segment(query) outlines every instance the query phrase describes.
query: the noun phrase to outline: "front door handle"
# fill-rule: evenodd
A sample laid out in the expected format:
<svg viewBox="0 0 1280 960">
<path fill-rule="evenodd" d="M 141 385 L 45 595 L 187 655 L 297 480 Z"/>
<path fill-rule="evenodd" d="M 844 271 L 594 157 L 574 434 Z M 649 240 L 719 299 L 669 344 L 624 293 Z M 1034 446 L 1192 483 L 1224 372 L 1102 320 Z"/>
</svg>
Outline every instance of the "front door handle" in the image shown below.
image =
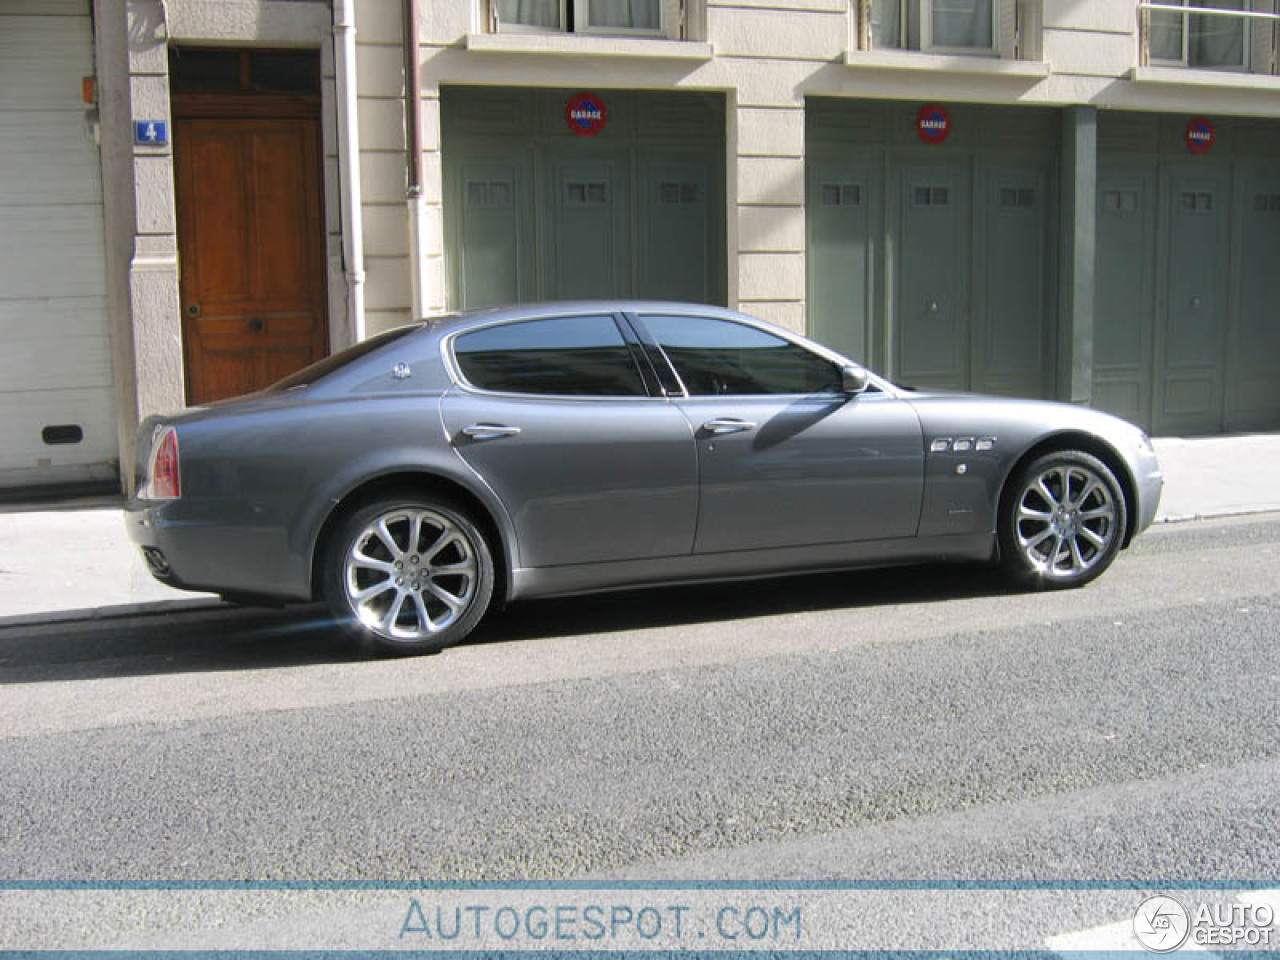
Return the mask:
<svg viewBox="0 0 1280 960">
<path fill-rule="evenodd" d="M 481 423 L 471 425 L 462 429 L 460 433 L 470 439 L 479 441 L 514 436 L 521 432 L 521 428 L 508 425 Z"/>
<path fill-rule="evenodd" d="M 723 418 L 707 421 L 702 425 L 702 429 L 707 432 L 718 435 L 747 431 L 756 428 L 757 423 L 734 418 Z"/>
</svg>

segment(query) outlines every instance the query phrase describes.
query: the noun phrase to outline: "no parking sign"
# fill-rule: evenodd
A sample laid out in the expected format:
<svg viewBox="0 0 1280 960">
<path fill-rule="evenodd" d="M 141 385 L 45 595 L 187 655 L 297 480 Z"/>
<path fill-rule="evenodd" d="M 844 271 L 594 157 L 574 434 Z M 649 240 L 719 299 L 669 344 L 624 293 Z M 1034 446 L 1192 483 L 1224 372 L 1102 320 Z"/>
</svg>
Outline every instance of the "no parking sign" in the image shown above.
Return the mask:
<svg viewBox="0 0 1280 960">
<path fill-rule="evenodd" d="M 945 108 L 937 104 L 928 104 L 921 108 L 917 117 L 917 129 L 918 135 L 922 142 L 935 145 L 943 142 L 949 137 L 951 130 L 951 123 L 949 115 Z"/>
<path fill-rule="evenodd" d="M 607 107 L 601 99 L 594 94 L 585 92 L 574 95 L 567 103 L 565 111 L 566 121 L 573 132 L 581 136 L 593 136 L 598 134 L 604 129 L 607 119 Z"/>
<path fill-rule="evenodd" d="M 1197 117 L 1188 122 L 1185 135 L 1187 146 L 1190 152 L 1194 154 L 1206 154 L 1212 147 L 1216 138 L 1216 131 L 1211 121 L 1204 117 Z"/>
</svg>

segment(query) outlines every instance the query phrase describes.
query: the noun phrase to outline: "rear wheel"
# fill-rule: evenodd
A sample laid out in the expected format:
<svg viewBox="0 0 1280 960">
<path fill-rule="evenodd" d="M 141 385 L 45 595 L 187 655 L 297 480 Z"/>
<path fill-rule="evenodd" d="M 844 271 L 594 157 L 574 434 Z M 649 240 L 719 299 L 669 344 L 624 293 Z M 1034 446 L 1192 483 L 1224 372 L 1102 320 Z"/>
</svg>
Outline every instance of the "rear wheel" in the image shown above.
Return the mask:
<svg viewBox="0 0 1280 960">
<path fill-rule="evenodd" d="M 1026 465 L 1014 475 L 1002 500 L 999 533 L 1002 563 L 1008 573 L 1020 582 L 1036 587 L 1061 588 L 1080 586 L 1099 576 L 1113 561 L 1123 542 L 1127 526 L 1126 504 L 1118 482 L 1108 466 L 1089 453 L 1068 450 L 1047 454 Z"/>
<path fill-rule="evenodd" d="M 494 580 L 492 555 L 485 538 L 465 511 L 448 501 L 408 496 L 378 500 L 351 513 L 329 545 L 325 578 L 325 596 L 335 620 L 366 647 L 383 653 L 410 654 L 433 652 L 463 640 L 479 622 L 490 602 Z"/>
</svg>

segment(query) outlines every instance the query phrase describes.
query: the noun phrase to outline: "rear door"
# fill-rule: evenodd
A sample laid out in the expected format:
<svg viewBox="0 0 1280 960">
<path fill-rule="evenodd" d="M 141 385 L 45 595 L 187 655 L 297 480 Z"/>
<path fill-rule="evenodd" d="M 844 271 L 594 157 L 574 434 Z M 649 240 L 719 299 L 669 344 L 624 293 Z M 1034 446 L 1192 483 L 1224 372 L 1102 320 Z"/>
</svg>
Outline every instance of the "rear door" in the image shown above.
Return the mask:
<svg viewBox="0 0 1280 960">
<path fill-rule="evenodd" d="M 840 391 L 840 367 L 807 347 L 753 326 L 721 318 L 649 315 L 637 318 L 676 370 L 688 395 L 677 402 L 695 435 L 701 490 L 694 552 L 707 553 L 897 538 L 916 535 L 923 484 L 922 434 L 918 418 L 910 405 L 874 388 L 854 397 Z"/>
<path fill-rule="evenodd" d="M 613 316 L 601 314 L 544 318 L 498 324 L 458 335 L 449 343 L 456 369 L 465 384 L 450 391 L 442 400 L 443 421 L 459 455 L 495 490 L 515 523 L 523 568 L 684 555 L 692 550 L 697 504 L 697 462 L 690 430 L 684 416 L 663 397 L 650 396 L 643 361 Z"/>
</svg>

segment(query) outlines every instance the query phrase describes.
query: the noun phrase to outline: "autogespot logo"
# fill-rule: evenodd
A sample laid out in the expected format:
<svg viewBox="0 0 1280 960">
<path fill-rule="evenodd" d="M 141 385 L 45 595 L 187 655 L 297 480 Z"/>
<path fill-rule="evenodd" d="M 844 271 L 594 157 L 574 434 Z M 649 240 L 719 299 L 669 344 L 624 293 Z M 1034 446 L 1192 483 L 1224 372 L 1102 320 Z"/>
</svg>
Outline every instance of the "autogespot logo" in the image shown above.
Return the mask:
<svg viewBox="0 0 1280 960">
<path fill-rule="evenodd" d="M 1190 932 L 1190 917 L 1185 907 L 1177 900 L 1169 896 L 1157 895 L 1148 898 L 1141 903 L 1135 913 L 1133 923 L 1134 934 L 1143 947 L 1152 952 L 1166 953 L 1176 950 L 1186 942 Z"/>
</svg>

